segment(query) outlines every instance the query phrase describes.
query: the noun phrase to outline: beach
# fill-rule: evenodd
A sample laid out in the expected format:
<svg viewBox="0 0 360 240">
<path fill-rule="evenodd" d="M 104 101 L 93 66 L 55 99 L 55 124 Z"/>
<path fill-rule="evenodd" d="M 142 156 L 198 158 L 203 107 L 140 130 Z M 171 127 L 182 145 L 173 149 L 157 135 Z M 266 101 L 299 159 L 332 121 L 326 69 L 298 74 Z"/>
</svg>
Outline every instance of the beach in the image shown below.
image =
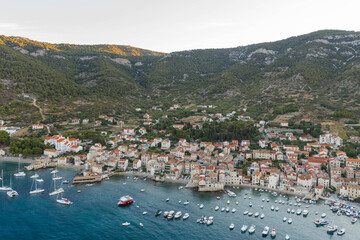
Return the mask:
<svg viewBox="0 0 360 240">
<path fill-rule="evenodd" d="M 35 159 L 31 158 L 14 157 L 6 156 L 2 156 L 1 158 L 0 156 L 0 161 L 7 162 L 14 162 L 18 163 L 20 159 L 20 163 L 29 163 L 27 164 L 35 163 Z"/>
</svg>

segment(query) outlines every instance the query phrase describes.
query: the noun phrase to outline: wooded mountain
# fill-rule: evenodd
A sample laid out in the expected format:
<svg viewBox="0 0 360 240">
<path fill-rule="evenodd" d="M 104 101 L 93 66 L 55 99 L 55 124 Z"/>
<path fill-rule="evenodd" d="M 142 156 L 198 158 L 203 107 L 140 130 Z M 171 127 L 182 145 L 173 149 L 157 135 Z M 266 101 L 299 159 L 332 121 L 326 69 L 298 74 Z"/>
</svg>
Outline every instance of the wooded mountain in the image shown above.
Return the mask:
<svg viewBox="0 0 360 240">
<path fill-rule="evenodd" d="M 258 116 L 267 113 L 279 114 L 298 110 L 318 116 L 327 116 L 355 118 L 358 114 L 360 99 L 359 95 L 360 65 L 360 32 L 324 30 L 279 41 L 225 49 L 214 49 L 183 51 L 166 54 L 128 46 L 110 45 L 82 45 L 42 43 L 24 38 L 0 36 L 0 100 L 3 105 L 0 109 L 0 117 L 7 117 L 11 104 L 16 105 L 16 101 L 31 101 L 35 98 L 49 116 L 66 113 L 81 114 L 120 113 L 138 106 L 143 107 L 159 104 L 167 106 L 173 103 L 188 104 L 217 104 L 221 109 L 236 110 L 246 105 L 252 114 Z"/>
</svg>

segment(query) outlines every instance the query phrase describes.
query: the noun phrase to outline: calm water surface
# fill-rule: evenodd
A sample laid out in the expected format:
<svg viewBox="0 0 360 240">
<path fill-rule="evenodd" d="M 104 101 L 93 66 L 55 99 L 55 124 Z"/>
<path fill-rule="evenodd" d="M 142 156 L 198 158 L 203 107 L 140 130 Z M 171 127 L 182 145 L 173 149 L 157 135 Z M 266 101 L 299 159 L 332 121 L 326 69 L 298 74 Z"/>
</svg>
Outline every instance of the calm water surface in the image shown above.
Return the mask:
<svg viewBox="0 0 360 240">
<path fill-rule="evenodd" d="M 135 180 L 131 177 L 114 177 L 107 181 L 88 187 L 84 185 L 74 186 L 70 185 L 64 185 L 65 192 L 64 196 L 73 201 L 73 205 L 65 206 L 55 203 L 56 196 L 49 196 L 51 181 L 51 176 L 49 168 L 37 172 L 44 181 L 45 194 L 29 195 L 32 182 L 31 176 L 34 172 L 27 172 L 27 176 L 22 178 L 13 178 L 13 188 L 19 192 L 19 197 L 9 198 L 5 192 L 0 192 L 0 239 L 12 240 L 27 239 L 57 239 L 69 239 L 73 240 L 84 239 L 215 239 L 271 239 L 270 235 L 265 238 L 260 235 L 264 227 L 276 228 L 277 232 L 276 239 L 285 239 L 285 234 L 289 234 L 292 239 L 360 239 L 360 229 L 359 222 L 352 226 L 350 217 L 338 216 L 330 211 L 329 207 L 320 203 L 309 207 L 310 214 L 306 217 L 286 213 L 287 208 L 293 209 L 306 208 L 305 203 L 300 207 L 289 206 L 273 202 L 277 199 L 287 200 L 279 196 L 274 198 L 270 193 L 257 191 L 249 189 L 240 189 L 232 190 L 237 193 L 237 198 L 230 198 L 226 195 L 221 193 L 200 193 L 190 189 L 177 189 L 181 185 L 166 183 L 157 183 L 150 180 L 139 179 Z M 316 227 L 312 222 L 324 212 L 328 215 L 326 219 L 335 223 L 340 228 L 346 228 L 346 235 L 340 236 L 327 234 L 326 227 Z M 154 213 L 159 209 L 187 212 L 191 215 L 188 220 L 168 220 L 161 216 L 155 217 Z M 15 173 L 17 169 L 17 164 L 0 162 L 0 169 L 4 169 L 5 183 L 9 185 L 9 174 Z M 131 206 L 121 208 L 117 206 L 118 199 L 124 195 L 131 195 L 136 202 Z M 195 223 L 202 215 L 214 216 L 214 224 L 210 226 Z M 59 175 L 70 181 L 76 173 L 73 169 L 59 169 Z M 241 233 L 240 229 L 243 224 L 249 225 L 256 224 L 256 230 L 255 234 Z M 249 210 L 266 214 L 263 219 L 243 215 L 244 210 Z M 214 211 L 215 205 L 238 209 L 235 213 Z M 284 216 L 290 217 L 294 220 L 291 225 L 282 221 Z M 184 206 L 177 201 L 189 200 L 191 204 Z M 278 212 L 269 210 L 272 205 L 280 207 Z M 120 226 L 125 221 L 132 223 L 129 227 Z M 235 229 L 231 231 L 229 227 L 231 223 L 235 223 Z M 244 199 L 246 191 L 252 199 Z M 269 198 L 270 202 L 262 202 L 262 198 Z M 204 204 L 204 209 L 199 208 L 200 203 Z M 170 202 L 163 201 L 170 196 Z M 231 202 L 228 206 L 226 203 L 229 198 Z M 216 196 L 221 196 L 221 200 L 217 200 Z M 248 206 L 251 201 L 254 207 Z M 145 227 L 139 226 L 140 221 Z M 143 216 L 144 211 L 149 213 Z M 292 196 L 290 201 L 295 201 Z M 317 210 L 319 215 L 315 216 Z M 81 193 L 76 192 L 80 189 Z M 238 201 L 239 205 L 234 204 Z"/>
</svg>

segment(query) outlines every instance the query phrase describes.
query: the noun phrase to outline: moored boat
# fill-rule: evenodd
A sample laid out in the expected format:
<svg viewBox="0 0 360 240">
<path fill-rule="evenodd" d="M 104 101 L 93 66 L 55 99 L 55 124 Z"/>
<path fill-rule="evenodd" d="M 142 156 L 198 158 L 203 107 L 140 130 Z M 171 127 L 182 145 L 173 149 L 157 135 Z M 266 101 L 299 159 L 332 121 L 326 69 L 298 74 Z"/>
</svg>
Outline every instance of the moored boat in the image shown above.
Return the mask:
<svg viewBox="0 0 360 240">
<path fill-rule="evenodd" d="M 230 224 L 229 229 L 232 230 L 233 230 L 235 226 L 232 222 L 232 224 Z"/>
<path fill-rule="evenodd" d="M 248 226 L 247 225 L 243 225 L 241 229 L 241 232 L 246 232 L 248 228 Z"/>
<path fill-rule="evenodd" d="M 185 220 L 189 218 L 189 213 L 185 213 L 183 217 L 183 220 Z"/>
<path fill-rule="evenodd" d="M 262 236 L 266 237 L 268 235 L 269 231 L 269 227 L 267 226 L 265 226 L 263 231 L 262 232 Z"/>
<path fill-rule="evenodd" d="M 157 210 L 155 214 L 155 216 L 157 216 L 161 215 L 162 211 L 163 210 Z"/>
<path fill-rule="evenodd" d="M 118 206 L 125 206 L 130 204 L 134 202 L 133 198 L 128 195 L 124 196 L 123 196 L 119 199 L 118 204 Z"/>
<path fill-rule="evenodd" d="M 251 226 L 249 230 L 249 234 L 251 234 L 255 232 L 256 228 L 256 226 L 255 225 L 251 225 Z"/>
</svg>

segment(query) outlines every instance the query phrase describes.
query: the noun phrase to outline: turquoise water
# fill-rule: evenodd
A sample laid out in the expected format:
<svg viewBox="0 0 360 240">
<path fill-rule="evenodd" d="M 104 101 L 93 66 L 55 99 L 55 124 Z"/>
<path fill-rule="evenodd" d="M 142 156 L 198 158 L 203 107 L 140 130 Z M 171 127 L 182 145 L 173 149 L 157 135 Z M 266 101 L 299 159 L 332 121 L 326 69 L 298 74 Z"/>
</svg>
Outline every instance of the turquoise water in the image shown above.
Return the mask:
<svg viewBox="0 0 360 240">
<path fill-rule="evenodd" d="M 352 226 L 350 217 L 338 216 L 331 212 L 328 206 L 322 204 L 312 205 L 308 209 L 311 213 L 306 217 L 286 213 L 288 207 L 295 210 L 300 207 L 288 206 L 274 203 L 275 199 L 286 199 L 279 197 L 273 197 L 270 193 L 246 189 L 235 190 L 237 197 L 231 198 L 221 193 L 200 193 L 190 189 L 179 190 L 177 184 L 159 183 L 142 179 L 135 180 L 131 177 L 114 177 L 109 180 L 90 187 L 83 185 L 76 186 L 64 185 L 65 192 L 64 196 L 74 202 L 72 206 L 64 206 L 56 203 L 56 197 L 48 195 L 51 182 L 51 175 L 49 169 L 38 171 L 39 176 L 45 180 L 44 185 L 46 192 L 38 195 L 29 195 L 32 181 L 30 177 L 34 172 L 28 172 L 26 178 L 13 178 L 13 188 L 19 192 L 19 197 L 9 198 L 5 192 L 0 192 L 0 239 L 10 240 L 15 239 L 65 239 L 148 239 L 262 239 L 261 232 L 265 226 L 275 227 L 277 231 L 277 239 L 285 239 L 285 233 L 289 234 L 292 239 L 359 239 L 359 222 Z M 319 217 L 314 215 L 316 211 L 327 214 L 326 219 L 335 223 L 339 227 L 346 227 L 346 235 L 340 236 L 327 234 L 325 227 L 316 227 L 312 221 Z M 161 216 L 155 217 L 154 213 L 159 209 L 187 212 L 191 215 L 188 220 L 168 220 Z M 9 180 L 9 174 L 16 172 L 17 164 L 0 162 L 0 169 L 4 169 L 7 184 Z M 117 202 L 120 197 L 127 194 L 131 195 L 136 202 L 128 207 L 118 207 Z M 201 215 L 214 216 L 214 224 L 210 226 L 195 223 Z M 256 224 L 256 234 L 241 233 L 240 229 L 243 224 Z M 237 213 L 214 211 L 215 206 L 224 207 L 229 198 L 231 202 L 228 207 L 237 209 Z M 265 214 L 265 219 L 244 216 L 243 211 L 251 209 L 254 213 L 258 211 Z M 59 169 L 59 175 L 70 180 L 77 173 L 73 170 Z M 281 221 L 284 216 L 292 218 L 294 222 L 290 225 Z M 278 212 L 269 210 L 272 205 L 280 207 Z M 185 206 L 177 202 L 189 200 L 190 204 Z M 125 221 L 132 223 L 129 227 L 120 226 Z M 246 191 L 252 199 L 243 199 Z M 235 229 L 231 231 L 229 227 L 231 223 L 235 223 Z M 262 198 L 270 198 L 270 202 L 262 202 Z M 204 203 L 204 209 L 198 208 L 200 203 Z M 253 208 L 248 206 L 249 202 L 253 202 Z M 169 203 L 163 200 L 170 196 Z M 148 211 L 148 215 L 142 215 L 143 211 Z M 82 193 L 77 193 L 77 189 L 81 189 Z M 221 200 L 217 200 L 216 196 L 221 196 Z M 139 226 L 140 221 L 145 227 Z M 145 188 L 145 193 L 139 190 Z M 300 208 L 305 209 L 305 203 Z M 259 205 L 265 206 L 262 210 Z M 265 239 L 271 239 L 270 235 Z M 239 205 L 234 204 L 238 201 Z"/>
</svg>

